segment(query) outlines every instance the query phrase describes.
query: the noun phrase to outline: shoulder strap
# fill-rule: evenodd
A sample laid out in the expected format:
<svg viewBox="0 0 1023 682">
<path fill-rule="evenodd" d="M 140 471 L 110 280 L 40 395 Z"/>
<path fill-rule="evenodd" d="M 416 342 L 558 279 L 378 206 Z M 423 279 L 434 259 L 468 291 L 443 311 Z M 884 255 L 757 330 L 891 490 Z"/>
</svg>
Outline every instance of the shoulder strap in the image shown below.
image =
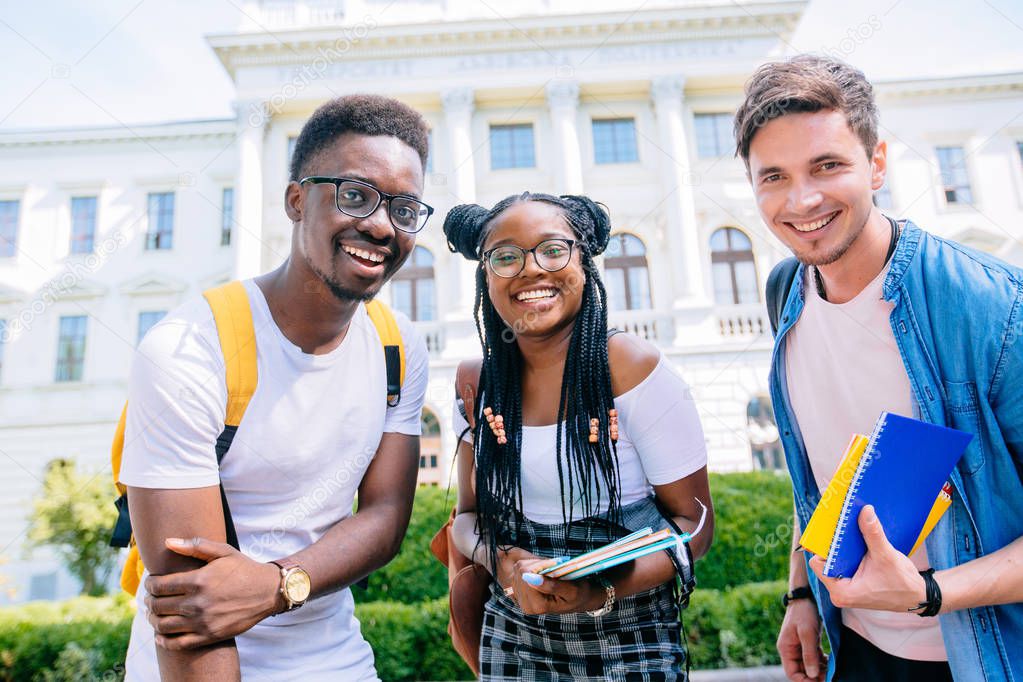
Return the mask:
<svg viewBox="0 0 1023 682">
<path fill-rule="evenodd" d="M 253 320 L 248 295 L 243 282 L 235 281 L 208 290 L 203 293 L 211 309 L 217 329 L 225 364 L 225 375 L 228 394 L 224 430 L 218 437 L 215 448 L 219 466 L 228 451 L 254 392 L 258 381 L 257 350 Z M 223 485 L 220 488 L 228 544 L 238 549 L 239 543 Z"/>
<path fill-rule="evenodd" d="M 208 290 L 203 293 L 211 309 L 217 329 L 224 360 L 228 395 L 225 425 L 237 428 L 255 391 L 258 378 L 257 363 L 257 350 L 253 320 L 247 292 L 243 283 L 239 281 L 235 281 Z"/>
<path fill-rule="evenodd" d="M 766 290 L 766 302 L 773 336 L 777 334 L 780 316 L 788 299 L 795 276 L 799 266 L 798 260 L 794 257 L 788 257 L 779 262 L 772 270 L 768 278 Z"/>
<path fill-rule="evenodd" d="M 384 350 L 387 378 L 387 401 L 389 406 L 395 406 L 399 404 L 405 376 L 406 360 L 401 332 L 393 313 L 387 305 L 375 299 L 365 303 L 366 310 L 380 337 Z"/>
<path fill-rule="evenodd" d="M 465 362 L 458 365 L 456 372 L 456 396 L 460 403 L 459 408 L 471 429 L 475 428 L 476 408 L 476 400 L 478 393 L 479 376 L 481 367 L 476 363 L 469 363 Z"/>
</svg>

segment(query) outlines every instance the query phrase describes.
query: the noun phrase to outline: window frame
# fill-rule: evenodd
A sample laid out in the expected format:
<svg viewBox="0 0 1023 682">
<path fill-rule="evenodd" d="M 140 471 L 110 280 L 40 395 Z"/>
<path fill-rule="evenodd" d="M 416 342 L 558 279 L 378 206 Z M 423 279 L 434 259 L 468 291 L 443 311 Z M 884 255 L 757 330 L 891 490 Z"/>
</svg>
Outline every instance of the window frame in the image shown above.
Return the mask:
<svg viewBox="0 0 1023 682">
<path fill-rule="evenodd" d="M 490 123 L 488 130 L 488 142 L 490 157 L 490 171 L 525 169 L 537 168 L 536 155 L 536 142 L 535 127 L 533 122 L 524 122 L 522 123 Z M 508 165 L 496 165 L 496 158 L 494 152 L 495 146 L 494 142 L 495 132 L 503 132 L 508 131 L 509 137 L 509 157 L 512 162 Z M 522 163 L 518 162 L 516 150 L 518 149 L 515 139 L 515 131 L 528 131 L 530 144 L 527 165 L 524 158 Z"/>
<path fill-rule="evenodd" d="M 95 248 L 95 241 L 98 213 L 98 197 L 94 195 L 71 196 L 70 200 L 71 230 L 69 244 L 69 255 L 86 255 L 92 253 Z M 92 204 L 89 216 L 90 223 L 84 236 L 78 233 L 79 224 L 75 218 L 81 214 L 76 212 L 76 203 L 90 200 Z M 80 244 L 87 243 L 87 247 Z"/>
<path fill-rule="evenodd" d="M 409 319 L 414 322 L 435 322 L 437 317 L 437 309 L 435 255 L 426 246 L 416 245 L 406 262 L 391 278 L 392 288 L 392 305 L 394 304 L 393 289 L 393 282 L 409 282 L 410 292 L 410 309 L 408 313 Z M 429 280 L 433 282 L 433 319 L 426 320 L 420 318 L 418 290 L 419 281 Z M 414 265 L 414 258 L 418 249 L 422 249 L 430 258 L 432 263 L 428 266 Z"/>
<path fill-rule="evenodd" d="M 708 244 L 710 248 L 712 273 L 715 265 L 724 264 L 728 266 L 731 283 L 732 299 L 731 303 L 715 300 L 716 305 L 752 305 L 762 303 L 758 285 L 756 289 L 757 301 L 744 303 L 739 300 L 739 293 L 738 278 L 736 274 L 736 264 L 748 262 L 752 264 L 754 269 L 754 281 L 759 282 L 755 253 L 752 247 L 752 240 L 746 232 L 738 227 L 726 225 L 715 229 L 708 240 Z M 732 244 L 732 230 L 742 234 L 750 245 L 749 249 L 733 249 Z M 715 250 L 711 245 L 714 235 L 724 230 L 727 250 Z"/>
<path fill-rule="evenodd" d="M 961 144 L 935 145 L 935 156 L 939 170 L 941 182 L 941 198 L 945 207 L 960 207 L 972 205 L 976 203 L 969 166 L 967 162 L 968 155 L 965 146 Z M 958 167 L 954 164 L 947 169 L 942 162 L 943 158 L 947 158 L 947 154 L 957 150 L 961 157 L 958 161 Z M 961 173 L 961 179 L 959 183 L 954 182 L 946 183 L 946 179 L 957 173 Z M 949 199 L 949 192 L 953 193 L 953 200 Z M 965 198 L 959 198 L 965 189 Z"/>
<path fill-rule="evenodd" d="M 591 118 L 591 138 L 593 146 L 594 160 L 594 165 L 607 165 L 633 163 L 639 163 L 638 134 L 635 116 L 623 116 L 608 118 Z M 605 158 L 601 158 L 601 150 L 605 148 L 598 144 L 598 130 L 606 126 L 611 137 L 610 156 Z M 619 140 L 619 129 L 622 124 L 628 124 L 631 141 Z M 631 156 L 621 153 L 628 152 Z"/>
<path fill-rule="evenodd" d="M 170 191 L 147 192 L 147 227 L 145 237 L 145 251 L 167 251 L 173 249 L 174 225 L 176 214 L 176 192 Z M 169 197 L 169 211 L 158 199 Z M 158 204 L 155 215 L 152 210 L 154 198 Z M 162 217 L 169 214 L 168 225 L 164 225 Z"/>
<path fill-rule="evenodd" d="M 84 375 L 84 367 L 87 348 L 88 324 L 88 315 L 61 315 L 58 321 L 58 330 L 57 353 L 55 372 L 55 383 L 67 383 L 82 382 Z M 74 335 L 66 335 L 65 330 L 65 323 L 73 320 L 76 324 L 76 328 L 69 330 Z M 80 320 L 80 344 L 74 343 L 78 340 L 79 322 Z"/>
<path fill-rule="evenodd" d="M 21 212 L 21 198 L 0 198 L 0 259 L 7 258 L 16 258 L 18 253 L 18 239 L 20 230 Z M 5 219 L 7 214 L 1 205 L 13 205 L 13 220 L 8 223 Z M 10 225 L 10 235 L 6 234 L 4 228 Z"/>
<path fill-rule="evenodd" d="M 627 255 L 613 256 L 605 255 L 603 264 L 605 273 L 609 270 L 623 270 L 625 303 L 626 307 L 621 311 L 650 310 L 653 306 L 650 285 L 650 277 L 649 262 L 646 256 L 646 248 L 645 243 L 638 235 L 625 231 L 613 233 L 609 239 L 613 240 L 617 238 L 622 240 L 622 252 L 625 252 L 624 237 L 631 237 L 638 241 L 643 249 L 643 253 L 639 255 Z M 629 274 L 630 270 L 640 268 L 645 270 L 647 285 L 647 295 L 646 306 L 639 306 L 633 307 L 632 289 Z"/>
<path fill-rule="evenodd" d="M 734 112 L 722 111 L 693 112 L 693 127 L 696 158 L 703 160 L 724 158 L 734 154 L 735 146 L 732 131 L 734 124 Z M 710 154 L 705 154 L 701 144 L 707 137 L 701 134 L 701 122 L 707 120 L 714 121 L 711 128 L 714 151 Z M 722 119 L 726 124 L 723 131 L 720 126 Z"/>
</svg>

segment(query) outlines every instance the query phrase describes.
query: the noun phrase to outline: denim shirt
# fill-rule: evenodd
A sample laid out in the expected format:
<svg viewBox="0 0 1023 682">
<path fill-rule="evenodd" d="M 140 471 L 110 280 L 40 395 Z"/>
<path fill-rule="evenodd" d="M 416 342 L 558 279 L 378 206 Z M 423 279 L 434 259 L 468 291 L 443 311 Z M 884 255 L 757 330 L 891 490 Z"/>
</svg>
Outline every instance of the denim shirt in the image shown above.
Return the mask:
<svg viewBox="0 0 1023 682">
<path fill-rule="evenodd" d="M 912 389 L 914 410 L 918 419 L 968 432 L 975 436 L 951 477 L 954 491 L 952 506 L 925 541 L 932 567 L 940 571 L 995 552 L 1023 535 L 1023 272 L 992 257 L 928 234 L 907 220 L 883 285 L 883 298 L 895 304 L 889 319 Z M 939 616 L 942 635 L 956 682 L 1016 680 L 1023 682 L 1023 603 L 960 610 Z M 781 314 L 770 374 L 770 392 L 793 486 L 796 514 L 804 529 L 820 497 L 788 395 L 784 357 L 787 333 L 798 320 L 804 305 L 802 286 L 794 285 Z M 814 573 L 806 568 L 833 651 L 827 675 L 831 681 L 840 649 L 841 611 L 833 606 Z M 800 265 L 795 282 L 803 282 L 803 269 Z"/>
</svg>

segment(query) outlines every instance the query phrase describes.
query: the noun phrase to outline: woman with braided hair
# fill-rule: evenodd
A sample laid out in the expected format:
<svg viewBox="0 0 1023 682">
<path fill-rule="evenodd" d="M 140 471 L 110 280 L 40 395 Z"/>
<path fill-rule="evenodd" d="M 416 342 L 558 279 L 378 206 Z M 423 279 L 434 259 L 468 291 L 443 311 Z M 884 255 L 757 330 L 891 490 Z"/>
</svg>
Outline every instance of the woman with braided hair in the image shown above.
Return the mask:
<svg viewBox="0 0 1023 682">
<path fill-rule="evenodd" d="M 678 611 L 692 587 L 691 561 L 706 552 L 714 533 L 703 434 L 688 388 L 655 346 L 627 334 L 608 335 L 606 293 L 592 259 L 607 247 L 611 228 L 608 213 L 587 197 L 525 193 L 506 198 L 489 210 L 477 205 L 456 205 L 443 226 L 451 249 L 478 263 L 474 312 L 484 357 L 459 365 L 455 427 L 463 435 L 458 448 L 459 500 L 452 534 L 458 550 L 492 573 L 491 595 L 485 607 L 480 659 L 482 680 L 685 680 L 687 667 Z M 695 529 L 703 513 L 704 527 L 685 547 L 659 552 L 577 581 L 551 579 L 536 574 L 543 559 L 581 554 L 644 527 Z"/>
</svg>

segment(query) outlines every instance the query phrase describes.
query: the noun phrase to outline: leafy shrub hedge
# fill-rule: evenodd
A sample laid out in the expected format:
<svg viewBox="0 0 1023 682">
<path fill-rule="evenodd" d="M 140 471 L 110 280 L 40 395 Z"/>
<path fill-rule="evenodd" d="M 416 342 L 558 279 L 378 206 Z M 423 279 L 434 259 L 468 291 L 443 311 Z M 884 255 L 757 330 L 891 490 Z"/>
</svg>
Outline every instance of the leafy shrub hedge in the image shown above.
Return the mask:
<svg viewBox="0 0 1023 682">
<path fill-rule="evenodd" d="M 60 603 L 37 603 L 0 610 L 0 681 L 65 682 L 88 680 L 112 682 L 123 679 L 123 663 L 129 637 L 132 608 L 125 597 L 81 598 Z M 786 585 L 783 581 L 747 585 L 722 591 L 710 589 L 698 589 L 684 618 L 692 667 L 697 669 L 777 664 L 774 643 L 782 615 L 779 597 Z M 379 676 L 386 681 L 425 680 L 472 680 L 470 672 L 451 647 L 447 633 L 447 605 L 445 597 L 416 604 L 377 601 L 356 606 L 363 633 L 375 651 Z"/>
</svg>

